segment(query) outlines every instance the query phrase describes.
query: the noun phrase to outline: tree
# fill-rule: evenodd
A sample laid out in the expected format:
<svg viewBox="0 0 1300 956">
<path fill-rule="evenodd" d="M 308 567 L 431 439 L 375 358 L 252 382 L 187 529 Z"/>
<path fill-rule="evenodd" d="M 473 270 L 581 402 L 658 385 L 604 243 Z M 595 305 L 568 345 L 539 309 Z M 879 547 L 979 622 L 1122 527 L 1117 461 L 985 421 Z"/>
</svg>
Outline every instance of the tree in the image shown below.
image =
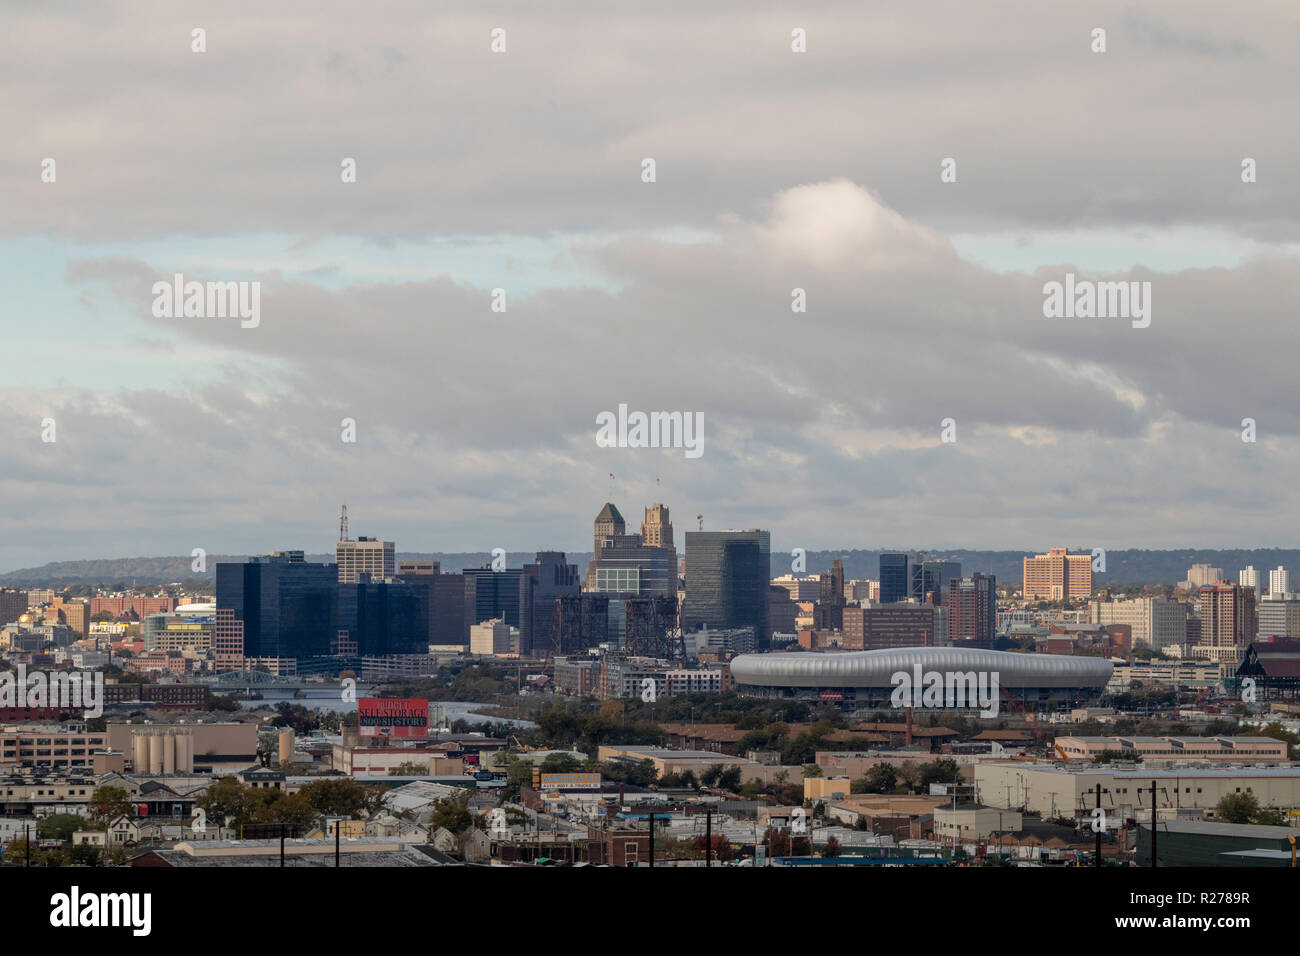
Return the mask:
<svg viewBox="0 0 1300 956">
<path fill-rule="evenodd" d="M 842 849 L 840 842 L 835 836 L 829 836 L 823 850 L 823 857 L 830 858 L 837 858 L 841 855 Z"/>
<path fill-rule="evenodd" d="M 305 784 L 299 791 L 320 815 L 354 818 L 367 816 L 380 808 L 384 790 L 376 786 L 368 786 L 344 777 L 330 777 Z"/>
<path fill-rule="evenodd" d="M 473 826 L 474 818 L 468 807 L 470 795 L 468 789 L 463 792 L 440 799 L 434 805 L 429 826 L 431 832 L 443 827 L 457 836 Z"/>
<path fill-rule="evenodd" d="M 126 790 L 120 787 L 104 786 L 94 790 L 88 803 L 91 817 L 97 829 L 105 829 L 108 823 L 119 816 L 134 817 L 136 808 Z"/>
<path fill-rule="evenodd" d="M 54 814 L 39 821 L 37 833 L 40 839 L 68 842 L 75 831 L 83 829 L 86 822 L 84 818 L 76 814 Z"/>
<path fill-rule="evenodd" d="M 718 787 L 723 790 L 730 792 L 736 792 L 741 785 L 742 773 L 741 767 L 736 764 L 722 771 L 718 779 Z"/>
<path fill-rule="evenodd" d="M 203 810 L 211 819 L 222 825 L 231 825 L 237 828 L 250 821 L 256 808 L 250 797 L 250 789 L 235 776 L 225 776 L 210 785 L 195 801 L 196 808 Z"/>
<path fill-rule="evenodd" d="M 102 862 L 102 854 L 99 847 L 87 844 L 79 844 L 70 847 L 67 853 L 68 862 L 72 865 L 89 866 L 93 867 L 100 866 Z"/>
<path fill-rule="evenodd" d="M 804 778 L 819 778 L 824 776 L 823 768 L 819 765 L 815 763 L 805 764 L 802 770 L 802 774 Z"/>
<path fill-rule="evenodd" d="M 565 773 L 576 772 L 582 769 L 582 761 L 572 753 L 553 753 L 547 755 L 542 762 L 541 771 L 547 773 Z"/>
<path fill-rule="evenodd" d="M 1227 823 L 1240 824 L 1249 824 L 1258 814 L 1260 809 L 1257 799 L 1250 793 L 1228 794 L 1221 799 L 1216 808 L 1216 816 Z"/>
</svg>

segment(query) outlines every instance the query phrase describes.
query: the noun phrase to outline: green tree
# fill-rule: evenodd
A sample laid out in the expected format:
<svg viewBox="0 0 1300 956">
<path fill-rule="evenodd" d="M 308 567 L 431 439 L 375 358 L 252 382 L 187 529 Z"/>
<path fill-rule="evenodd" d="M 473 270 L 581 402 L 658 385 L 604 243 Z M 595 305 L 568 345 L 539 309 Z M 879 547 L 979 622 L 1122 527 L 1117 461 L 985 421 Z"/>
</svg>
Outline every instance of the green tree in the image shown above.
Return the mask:
<svg viewBox="0 0 1300 956">
<path fill-rule="evenodd" d="M 61 842 L 68 842 L 75 831 L 85 829 L 86 822 L 84 818 L 76 814 L 54 814 L 40 821 L 37 832 L 40 839 L 47 840 L 57 840 Z"/>
<path fill-rule="evenodd" d="M 1227 794 L 1220 800 L 1216 808 L 1216 817 L 1228 823 L 1239 824 L 1248 824 L 1259 814 L 1260 808 L 1257 800 L 1253 794 L 1247 793 Z"/>
<path fill-rule="evenodd" d="M 103 786 L 94 790 L 88 803 L 91 819 L 96 825 L 96 829 L 104 829 L 110 821 L 120 816 L 134 817 L 136 807 L 127 791 L 121 787 Z"/>
<path fill-rule="evenodd" d="M 444 828 L 456 835 L 463 833 L 473 825 L 474 819 L 469 807 L 470 791 L 465 789 L 463 792 L 440 799 L 434 805 L 429 825 L 431 833 L 439 828 Z"/>
</svg>

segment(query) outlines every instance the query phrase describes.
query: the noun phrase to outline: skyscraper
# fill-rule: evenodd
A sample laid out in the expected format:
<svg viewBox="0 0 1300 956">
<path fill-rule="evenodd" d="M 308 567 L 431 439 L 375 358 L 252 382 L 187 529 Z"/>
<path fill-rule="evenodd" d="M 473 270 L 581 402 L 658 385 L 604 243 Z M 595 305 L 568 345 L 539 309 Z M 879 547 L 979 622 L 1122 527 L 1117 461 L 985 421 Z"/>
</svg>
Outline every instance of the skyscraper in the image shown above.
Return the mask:
<svg viewBox="0 0 1300 956">
<path fill-rule="evenodd" d="M 1239 660 L 1240 653 L 1255 639 L 1257 628 L 1257 616 L 1253 589 L 1225 582 L 1214 585 L 1200 587 L 1197 596 L 1197 606 L 1201 623 L 1199 643 L 1192 650 L 1193 655 L 1221 662 Z"/>
<path fill-rule="evenodd" d="M 734 531 L 686 532 L 686 594 L 681 609 L 681 626 L 684 633 L 707 625 L 711 628 L 752 627 L 759 650 L 770 647 L 771 635 L 767 618 L 767 592 L 770 569 L 770 532 L 758 530 Z"/>
<path fill-rule="evenodd" d="M 910 575 L 909 571 L 910 561 L 908 554 L 891 552 L 881 554 L 879 560 L 880 600 L 882 604 L 891 604 L 906 600 L 910 592 Z"/>
<path fill-rule="evenodd" d="M 661 504 L 645 509 L 645 517 L 640 534 L 626 534 L 622 517 L 612 503 L 607 502 L 594 523 L 594 554 L 586 572 L 584 590 L 616 595 L 674 596 L 677 588 L 677 560 L 667 508 Z"/>
<path fill-rule="evenodd" d="M 243 564 L 221 563 L 216 565 L 216 608 L 232 610 L 232 620 L 243 622 L 244 657 L 301 657 L 326 656 L 337 637 L 337 565 L 313 564 L 300 560 L 300 552 L 253 557 Z"/>
<path fill-rule="evenodd" d="M 544 656 L 549 653 L 557 598 L 580 595 L 581 591 L 576 565 L 568 564 L 564 552 L 550 551 L 536 552 L 534 563 L 523 566 L 520 582 L 521 589 L 520 606 L 520 654 L 527 656 Z"/>
</svg>

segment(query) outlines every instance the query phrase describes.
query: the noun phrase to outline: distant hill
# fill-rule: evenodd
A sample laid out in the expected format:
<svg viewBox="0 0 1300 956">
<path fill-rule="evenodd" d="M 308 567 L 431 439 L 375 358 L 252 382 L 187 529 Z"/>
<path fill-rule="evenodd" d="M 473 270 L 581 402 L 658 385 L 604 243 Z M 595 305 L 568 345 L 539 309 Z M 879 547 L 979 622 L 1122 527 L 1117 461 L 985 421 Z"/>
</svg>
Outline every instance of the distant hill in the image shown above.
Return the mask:
<svg viewBox="0 0 1300 956">
<path fill-rule="evenodd" d="M 190 578 L 214 578 L 216 563 L 246 561 L 243 555 L 208 555 L 206 574 L 192 572 L 190 556 L 130 558 L 57 562 L 0 575 L 0 585 L 25 587 L 102 586 L 118 584 L 148 586 L 178 582 Z M 1152 550 L 1126 549 L 1107 551 L 1107 574 L 1096 576 L 1099 584 L 1171 585 L 1184 579 L 1192 564 L 1205 563 L 1222 568 L 1230 580 L 1236 580 L 1237 571 L 1251 564 L 1262 572 L 1283 565 L 1300 574 L 1300 549 Z M 925 551 L 930 559 L 959 561 L 965 574 L 976 572 L 995 575 L 999 582 L 1016 583 L 1022 580 L 1022 558 L 1036 552 L 964 550 Z M 877 578 L 880 550 L 809 551 L 806 555 L 806 574 L 829 571 L 835 558 L 843 558 L 847 578 Z M 438 560 L 446 572 L 485 566 L 491 563 L 490 552 L 453 553 L 398 553 L 397 560 Z M 789 552 L 774 552 L 771 557 L 771 574 L 777 576 L 792 572 Z M 583 573 L 592 556 L 590 552 L 568 552 L 568 559 Z M 515 568 L 533 559 L 533 551 L 507 554 L 508 565 Z M 306 556 L 311 562 L 333 561 L 333 555 L 318 554 Z M 1070 547 L 1071 552 L 1091 551 L 1091 547 Z"/>
</svg>

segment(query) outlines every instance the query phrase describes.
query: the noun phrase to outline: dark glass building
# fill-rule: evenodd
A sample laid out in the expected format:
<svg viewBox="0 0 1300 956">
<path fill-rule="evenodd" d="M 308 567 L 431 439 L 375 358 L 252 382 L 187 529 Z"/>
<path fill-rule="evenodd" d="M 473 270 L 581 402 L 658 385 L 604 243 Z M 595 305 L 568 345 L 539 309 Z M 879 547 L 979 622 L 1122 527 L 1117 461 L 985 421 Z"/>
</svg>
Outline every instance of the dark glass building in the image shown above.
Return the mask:
<svg viewBox="0 0 1300 956">
<path fill-rule="evenodd" d="M 522 621 L 520 628 L 520 650 L 523 655 L 545 656 L 549 652 L 557 598 L 577 596 L 582 591 L 576 565 L 567 563 L 565 552 L 543 551 L 536 553 L 535 561 L 523 567 L 520 582 L 520 614 Z"/>
<path fill-rule="evenodd" d="M 483 568 L 463 570 L 466 583 L 466 599 L 472 614 L 472 624 L 501 617 L 507 625 L 520 628 L 520 610 L 522 569 L 516 568 L 493 571 L 490 565 Z"/>
<path fill-rule="evenodd" d="M 706 625 L 710 628 L 753 628 L 758 649 L 770 648 L 771 634 L 768 619 L 767 593 L 770 573 L 770 532 L 757 530 L 742 531 L 687 532 L 685 548 L 686 591 L 681 611 L 681 628 L 684 633 L 696 630 Z"/>
<path fill-rule="evenodd" d="M 306 564 L 299 551 L 251 558 L 243 564 L 221 563 L 216 564 L 216 603 L 218 608 L 233 610 L 234 618 L 244 623 L 244 656 L 249 657 L 274 657 L 301 658 L 328 655 L 337 636 L 337 564 Z"/>
<path fill-rule="evenodd" d="M 881 604 L 891 604 L 906 600 L 910 593 L 910 561 L 907 553 L 881 553 L 879 560 L 880 600 Z"/>
<path fill-rule="evenodd" d="M 420 594 L 416 587 L 401 581 L 371 582 L 367 574 L 361 573 L 359 583 L 337 585 L 338 603 L 338 630 L 347 632 L 347 638 L 355 648 L 354 653 L 362 656 L 400 654 L 427 654 L 429 642 L 427 613 L 422 613 Z"/>
</svg>

